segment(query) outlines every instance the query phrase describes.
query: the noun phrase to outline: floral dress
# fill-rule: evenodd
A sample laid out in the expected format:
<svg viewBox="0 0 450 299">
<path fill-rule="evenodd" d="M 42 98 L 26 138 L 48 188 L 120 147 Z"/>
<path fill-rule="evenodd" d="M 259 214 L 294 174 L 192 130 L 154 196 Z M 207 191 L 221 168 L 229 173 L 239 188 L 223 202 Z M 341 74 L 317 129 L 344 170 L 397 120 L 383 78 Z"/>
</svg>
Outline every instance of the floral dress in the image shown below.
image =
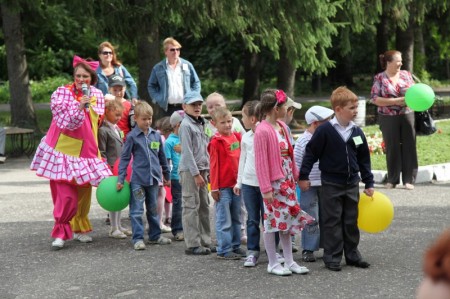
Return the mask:
<svg viewBox="0 0 450 299">
<path fill-rule="evenodd" d="M 292 159 L 290 157 L 288 144 L 284 135 L 277 132 L 278 139 L 282 158 L 282 167 L 286 177 L 272 182 L 273 194 L 273 200 L 271 204 L 268 203 L 266 199 L 264 199 L 264 229 L 267 233 L 280 231 L 289 232 L 293 234 L 299 233 L 306 224 L 312 223 L 315 219 L 301 209 L 296 197 L 296 185 L 292 171 L 293 163 Z"/>
</svg>

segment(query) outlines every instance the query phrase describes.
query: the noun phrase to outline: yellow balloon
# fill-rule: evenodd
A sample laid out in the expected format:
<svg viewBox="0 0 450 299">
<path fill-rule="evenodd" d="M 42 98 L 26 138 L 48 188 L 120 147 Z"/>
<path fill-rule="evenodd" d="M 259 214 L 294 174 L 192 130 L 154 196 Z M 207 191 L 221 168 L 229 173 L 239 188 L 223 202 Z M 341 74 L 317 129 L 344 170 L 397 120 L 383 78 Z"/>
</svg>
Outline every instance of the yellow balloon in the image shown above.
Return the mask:
<svg viewBox="0 0 450 299">
<path fill-rule="evenodd" d="M 388 228 L 392 221 L 394 216 L 394 208 L 392 203 L 389 198 L 385 195 L 377 191 L 375 191 L 372 198 L 361 192 L 358 208 L 358 225 L 359 229 L 369 233 L 378 233 L 383 231 Z"/>
<path fill-rule="evenodd" d="M 212 184 L 208 183 L 208 190 L 210 193 L 211 189 L 211 185 Z"/>
</svg>

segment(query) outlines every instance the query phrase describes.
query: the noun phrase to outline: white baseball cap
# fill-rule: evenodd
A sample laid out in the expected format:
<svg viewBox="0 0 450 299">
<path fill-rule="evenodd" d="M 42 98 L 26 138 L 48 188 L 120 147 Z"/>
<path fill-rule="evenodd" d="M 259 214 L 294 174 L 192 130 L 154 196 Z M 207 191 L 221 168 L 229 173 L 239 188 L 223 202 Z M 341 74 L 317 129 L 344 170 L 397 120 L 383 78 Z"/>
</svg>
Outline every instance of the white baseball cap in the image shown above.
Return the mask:
<svg viewBox="0 0 450 299">
<path fill-rule="evenodd" d="M 301 109 L 302 107 L 302 105 L 301 104 L 296 102 L 290 98 L 288 97 L 287 96 L 286 108 L 294 107 L 296 109 Z"/>
<path fill-rule="evenodd" d="M 308 125 L 316 121 L 323 121 L 330 117 L 334 114 L 334 110 L 325 107 L 319 106 L 312 106 L 306 111 L 305 115 L 305 119 Z"/>
</svg>

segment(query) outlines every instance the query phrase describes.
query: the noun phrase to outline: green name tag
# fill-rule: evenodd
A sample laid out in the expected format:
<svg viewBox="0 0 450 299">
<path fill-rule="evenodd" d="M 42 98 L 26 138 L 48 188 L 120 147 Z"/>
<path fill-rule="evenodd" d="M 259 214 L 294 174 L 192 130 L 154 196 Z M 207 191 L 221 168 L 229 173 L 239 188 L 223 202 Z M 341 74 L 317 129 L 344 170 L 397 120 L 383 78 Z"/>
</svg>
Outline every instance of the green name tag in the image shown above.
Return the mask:
<svg viewBox="0 0 450 299">
<path fill-rule="evenodd" d="M 363 143 L 361 136 L 355 136 L 357 137 L 353 137 L 354 142 L 356 146 L 357 146 Z"/>
<path fill-rule="evenodd" d="M 239 142 L 235 142 L 231 144 L 230 147 L 231 151 L 235 150 L 239 148 Z"/>
<path fill-rule="evenodd" d="M 158 150 L 160 147 L 160 142 L 159 142 L 154 141 L 150 143 L 150 148 L 153 150 Z"/>
</svg>

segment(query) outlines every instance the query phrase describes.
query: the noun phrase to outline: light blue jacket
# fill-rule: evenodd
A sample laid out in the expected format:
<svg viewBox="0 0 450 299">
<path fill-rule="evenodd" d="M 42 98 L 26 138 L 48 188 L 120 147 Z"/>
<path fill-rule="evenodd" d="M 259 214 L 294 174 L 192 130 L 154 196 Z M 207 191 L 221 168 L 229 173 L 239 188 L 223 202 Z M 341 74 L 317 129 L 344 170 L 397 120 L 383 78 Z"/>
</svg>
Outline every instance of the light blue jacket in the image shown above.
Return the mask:
<svg viewBox="0 0 450 299">
<path fill-rule="evenodd" d="M 166 112 L 168 108 L 168 82 L 167 69 L 166 58 L 154 66 L 149 79 L 148 84 L 148 91 L 153 103 L 158 104 Z M 201 89 L 201 84 L 198 76 L 192 64 L 188 61 L 179 57 L 181 64 L 183 76 L 183 81 L 184 93 L 191 91 L 195 91 L 200 93 Z M 187 64 L 188 68 L 182 67 Z"/>
<path fill-rule="evenodd" d="M 127 86 L 126 93 L 128 99 L 134 98 L 138 99 L 137 86 L 132 76 L 123 65 L 119 66 L 114 66 L 114 74 L 117 74 L 123 77 L 125 81 Z M 101 90 L 104 95 L 108 93 L 108 77 L 103 74 L 101 66 L 99 66 L 96 71 L 98 77 L 98 81 L 95 86 L 97 88 Z"/>
</svg>

